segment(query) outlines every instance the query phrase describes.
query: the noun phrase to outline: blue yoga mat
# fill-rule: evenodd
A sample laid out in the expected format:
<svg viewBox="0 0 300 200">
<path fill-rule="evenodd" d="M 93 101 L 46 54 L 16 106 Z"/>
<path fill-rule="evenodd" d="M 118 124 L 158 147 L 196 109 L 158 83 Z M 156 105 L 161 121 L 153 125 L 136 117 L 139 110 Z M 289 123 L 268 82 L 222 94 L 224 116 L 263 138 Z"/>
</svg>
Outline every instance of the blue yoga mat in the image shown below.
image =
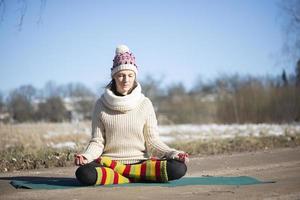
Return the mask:
<svg viewBox="0 0 300 200">
<path fill-rule="evenodd" d="M 123 187 L 146 186 L 151 186 L 172 187 L 194 185 L 247 185 L 268 183 L 272 183 L 272 181 L 261 181 L 252 177 L 245 176 L 231 177 L 223 177 L 205 176 L 203 177 L 185 177 L 178 180 L 170 181 L 167 183 L 134 183 L 114 185 L 96 186 L 84 186 L 79 183 L 75 178 L 48 177 L 36 177 L 31 180 L 27 177 L 26 179 L 22 179 L 22 177 L 19 177 L 19 180 L 14 180 L 10 183 L 16 188 L 39 189 L 66 189 L 82 187 Z"/>
</svg>

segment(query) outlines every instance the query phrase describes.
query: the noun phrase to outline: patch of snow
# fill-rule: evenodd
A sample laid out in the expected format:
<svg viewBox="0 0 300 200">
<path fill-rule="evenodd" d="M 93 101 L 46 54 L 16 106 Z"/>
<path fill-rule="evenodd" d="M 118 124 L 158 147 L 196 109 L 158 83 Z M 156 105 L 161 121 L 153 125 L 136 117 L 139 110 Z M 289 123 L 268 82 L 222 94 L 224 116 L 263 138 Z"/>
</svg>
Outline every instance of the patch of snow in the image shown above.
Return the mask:
<svg viewBox="0 0 300 200">
<path fill-rule="evenodd" d="M 165 125 L 159 126 L 159 130 L 161 138 L 164 142 L 169 142 L 177 140 L 185 140 L 204 139 L 233 138 L 239 136 L 254 136 L 258 137 L 263 136 L 278 136 L 288 134 L 300 134 L 300 124 L 282 124 L 284 125 L 276 124 L 234 124 L 230 125 L 208 124 L 199 125 L 191 124 L 180 124 L 178 125 Z"/>
<path fill-rule="evenodd" d="M 64 143 L 61 143 L 53 144 L 54 143 L 50 144 L 51 147 L 60 149 L 63 148 L 75 149 L 76 147 L 76 143 L 72 142 L 62 142 Z"/>
</svg>

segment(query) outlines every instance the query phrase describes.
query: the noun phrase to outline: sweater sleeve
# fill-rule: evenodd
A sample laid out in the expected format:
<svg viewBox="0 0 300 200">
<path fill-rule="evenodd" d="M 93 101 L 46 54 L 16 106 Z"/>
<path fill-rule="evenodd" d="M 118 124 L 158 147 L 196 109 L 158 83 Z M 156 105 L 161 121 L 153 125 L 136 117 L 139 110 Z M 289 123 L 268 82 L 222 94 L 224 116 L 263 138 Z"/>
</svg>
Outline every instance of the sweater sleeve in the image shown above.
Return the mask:
<svg viewBox="0 0 300 200">
<path fill-rule="evenodd" d="M 174 159 L 175 155 L 176 155 L 181 152 L 168 146 L 163 142 L 160 140 L 159 135 L 157 120 L 153 106 L 151 101 L 148 98 L 148 103 L 147 105 L 148 109 L 148 114 L 145 125 L 144 126 L 144 135 L 148 151 L 154 156 L 157 156 L 161 158 Z"/>
<path fill-rule="evenodd" d="M 82 155 L 89 161 L 87 162 L 91 162 L 96 159 L 103 153 L 104 145 L 104 136 L 105 130 L 102 122 L 101 121 L 99 116 L 101 108 L 101 100 L 99 99 L 94 107 L 94 109 L 92 119 L 92 136 L 90 141 L 85 151 Z"/>
</svg>

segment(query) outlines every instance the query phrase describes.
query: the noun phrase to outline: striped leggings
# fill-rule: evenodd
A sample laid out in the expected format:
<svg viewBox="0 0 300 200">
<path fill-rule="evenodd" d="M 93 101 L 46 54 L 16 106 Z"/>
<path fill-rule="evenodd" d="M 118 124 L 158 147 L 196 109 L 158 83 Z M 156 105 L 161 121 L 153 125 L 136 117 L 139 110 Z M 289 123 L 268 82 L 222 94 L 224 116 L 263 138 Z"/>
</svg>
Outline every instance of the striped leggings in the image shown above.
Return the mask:
<svg viewBox="0 0 300 200">
<path fill-rule="evenodd" d="M 165 182 L 178 179 L 184 176 L 187 170 L 187 166 L 182 162 L 173 159 L 167 160 L 148 160 L 133 164 L 128 164 L 126 165 L 116 161 L 108 160 L 103 159 L 102 161 L 97 160 L 79 167 L 75 174 L 79 182 L 80 182 L 84 185 L 97 185 L 118 184 L 134 182 Z"/>
</svg>

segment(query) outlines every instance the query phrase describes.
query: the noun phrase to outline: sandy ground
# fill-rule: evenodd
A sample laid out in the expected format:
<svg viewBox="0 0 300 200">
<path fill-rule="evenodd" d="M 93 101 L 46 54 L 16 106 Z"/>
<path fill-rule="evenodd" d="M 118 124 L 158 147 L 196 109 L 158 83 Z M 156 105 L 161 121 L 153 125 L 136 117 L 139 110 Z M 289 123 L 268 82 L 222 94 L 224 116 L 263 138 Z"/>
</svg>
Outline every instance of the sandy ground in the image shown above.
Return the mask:
<svg viewBox="0 0 300 200">
<path fill-rule="evenodd" d="M 45 200 L 50 199 L 68 199 L 72 200 L 87 199 L 123 199 L 127 200 L 138 199 L 170 199 L 174 200 L 191 199 L 269 199 L 300 199 L 300 147 L 295 148 L 289 148 L 247 153 L 237 153 L 229 155 L 222 155 L 202 157 L 191 157 L 187 176 L 215 175 L 230 176 L 237 176 L 241 175 L 252 176 L 262 180 L 269 180 L 276 181 L 276 183 L 254 185 L 242 186 L 186 186 L 171 188 L 160 187 L 156 186 L 142 187 L 115 187 L 111 188 L 97 187 L 57 190 L 45 190 L 15 189 L 9 183 L 9 177 L 24 176 L 29 176 L 52 177 L 50 176 L 72 177 L 76 167 L 66 168 L 56 168 L 39 170 L 8 173 L 0 174 L 0 200 L 25 199 L 41 199 Z"/>
</svg>

